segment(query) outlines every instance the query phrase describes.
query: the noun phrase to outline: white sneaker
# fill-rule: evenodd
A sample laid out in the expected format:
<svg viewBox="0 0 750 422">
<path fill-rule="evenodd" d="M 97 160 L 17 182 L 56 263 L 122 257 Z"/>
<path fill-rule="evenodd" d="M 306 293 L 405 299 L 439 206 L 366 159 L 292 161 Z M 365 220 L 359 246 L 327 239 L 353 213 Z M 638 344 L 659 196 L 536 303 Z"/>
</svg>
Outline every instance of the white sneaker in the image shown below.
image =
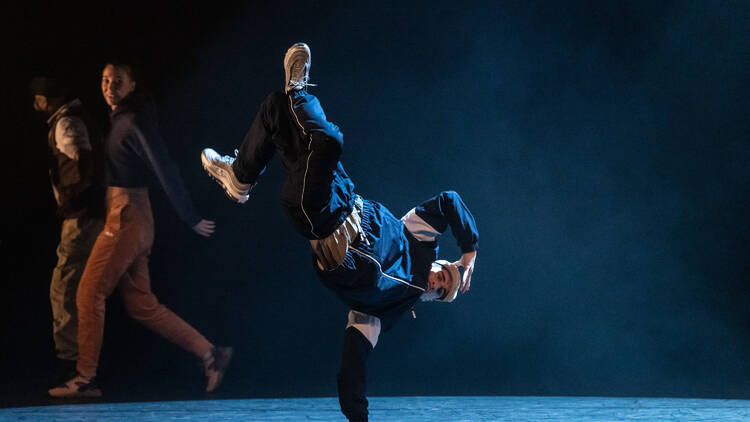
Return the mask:
<svg viewBox="0 0 750 422">
<path fill-rule="evenodd" d="M 247 201 L 249 197 L 249 192 L 253 185 L 242 183 L 238 180 L 232 168 L 232 164 L 236 158 L 228 156 L 223 156 L 219 154 L 211 148 L 205 148 L 201 154 L 201 162 L 208 175 L 220 184 L 225 191 L 229 198 L 238 203 L 243 203 Z"/>
<path fill-rule="evenodd" d="M 232 357 L 233 351 L 232 347 L 216 347 L 212 349 L 210 358 L 204 360 L 204 368 L 207 380 L 206 392 L 212 392 L 216 390 L 222 382 L 224 374 Z"/>
<path fill-rule="evenodd" d="M 284 58 L 285 80 L 285 93 L 294 90 L 299 90 L 303 89 L 309 85 L 314 86 L 308 83 L 309 77 L 309 71 L 311 63 L 311 56 L 309 47 L 304 43 L 296 43 L 289 48 L 286 53 Z"/>
<path fill-rule="evenodd" d="M 87 378 L 77 374 L 76 376 L 59 386 L 48 390 L 49 395 L 53 397 L 64 398 L 86 397 L 91 398 L 101 397 L 102 393 L 95 381 L 95 378 Z"/>
</svg>

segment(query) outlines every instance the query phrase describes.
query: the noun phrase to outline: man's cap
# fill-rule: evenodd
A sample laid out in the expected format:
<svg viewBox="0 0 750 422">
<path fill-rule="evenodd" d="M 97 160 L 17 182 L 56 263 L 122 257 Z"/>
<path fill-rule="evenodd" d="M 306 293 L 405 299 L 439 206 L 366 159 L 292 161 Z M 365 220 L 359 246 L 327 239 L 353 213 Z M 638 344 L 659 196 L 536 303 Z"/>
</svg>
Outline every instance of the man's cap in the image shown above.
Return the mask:
<svg viewBox="0 0 750 422">
<path fill-rule="evenodd" d="M 39 95 L 52 98 L 65 96 L 63 88 L 55 78 L 48 76 L 37 76 L 32 79 L 30 85 L 30 91 L 31 95 Z"/>
<path fill-rule="evenodd" d="M 437 300 L 449 303 L 453 301 L 457 296 L 458 290 L 460 286 L 461 282 L 461 275 L 458 266 L 452 263 L 445 260 L 436 260 L 435 263 L 436 264 L 447 270 L 451 278 L 448 290 L 445 295 Z"/>
</svg>

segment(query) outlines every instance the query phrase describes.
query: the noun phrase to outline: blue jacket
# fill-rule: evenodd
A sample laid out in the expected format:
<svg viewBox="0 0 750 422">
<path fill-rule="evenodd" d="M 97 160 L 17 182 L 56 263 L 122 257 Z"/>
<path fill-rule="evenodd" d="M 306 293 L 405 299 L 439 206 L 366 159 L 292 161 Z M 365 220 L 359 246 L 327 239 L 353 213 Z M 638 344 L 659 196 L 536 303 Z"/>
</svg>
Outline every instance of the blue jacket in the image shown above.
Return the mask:
<svg viewBox="0 0 750 422">
<path fill-rule="evenodd" d="M 478 233 L 474 218 L 458 194 L 453 191 L 444 191 L 411 210 L 401 219 L 396 218 L 386 207 L 375 201 L 363 200 L 362 227 L 368 242 L 357 241 L 351 245 L 342 265 L 331 271 L 320 270 L 313 255 L 313 265 L 320 280 L 352 309 L 380 318 L 384 330 L 390 329 L 400 316 L 412 308 L 425 290 L 431 264 L 438 257 L 438 238 L 449 225 L 462 253 L 475 251 L 478 243 Z"/>
</svg>

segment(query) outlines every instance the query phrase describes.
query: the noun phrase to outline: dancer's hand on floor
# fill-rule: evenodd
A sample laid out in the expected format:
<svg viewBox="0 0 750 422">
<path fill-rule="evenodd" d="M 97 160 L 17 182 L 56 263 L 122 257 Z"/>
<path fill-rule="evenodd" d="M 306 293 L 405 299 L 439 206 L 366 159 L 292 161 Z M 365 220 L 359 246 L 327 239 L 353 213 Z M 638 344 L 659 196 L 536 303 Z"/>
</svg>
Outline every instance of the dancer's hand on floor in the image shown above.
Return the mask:
<svg viewBox="0 0 750 422">
<path fill-rule="evenodd" d="M 213 221 L 203 219 L 198 223 L 191 228 L 198 234 L 205 237 L 210 237 L 214 233 L 215 229 L 215 222 Z"/>
</svg>

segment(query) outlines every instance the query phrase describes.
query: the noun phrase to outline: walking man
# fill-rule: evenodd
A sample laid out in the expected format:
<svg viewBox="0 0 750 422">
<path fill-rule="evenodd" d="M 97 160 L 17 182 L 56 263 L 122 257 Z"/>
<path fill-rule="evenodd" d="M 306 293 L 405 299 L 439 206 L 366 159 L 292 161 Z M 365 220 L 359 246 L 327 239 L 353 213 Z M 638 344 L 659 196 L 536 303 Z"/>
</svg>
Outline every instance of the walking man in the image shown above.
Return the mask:
<svg viewBox="0 0 750 422">
<path fill-rule="evenodd" d="M 93 153 L 100 150 L 97 131 L 79 99 L 69 99 L 61 85 L 52 77 L 35 77 L 31 83 L 31 93 L 34 97 L 33 108 L 46 116 L 49 129 L 47 141 L 50 179 L 57 205 L 57 211 L 62 220 L 60 240 L 57 249 L 58 261 L 53 271 L 50 286 L 50 300 L 53 318 L 53 337 L 61 376 L 66 376 L 73 372 L 78 358 L 76 292 L 90 252 L 103 224 L 104 204 L 104 189 L 101 183 L 101 159 Z"/>
</svg>

